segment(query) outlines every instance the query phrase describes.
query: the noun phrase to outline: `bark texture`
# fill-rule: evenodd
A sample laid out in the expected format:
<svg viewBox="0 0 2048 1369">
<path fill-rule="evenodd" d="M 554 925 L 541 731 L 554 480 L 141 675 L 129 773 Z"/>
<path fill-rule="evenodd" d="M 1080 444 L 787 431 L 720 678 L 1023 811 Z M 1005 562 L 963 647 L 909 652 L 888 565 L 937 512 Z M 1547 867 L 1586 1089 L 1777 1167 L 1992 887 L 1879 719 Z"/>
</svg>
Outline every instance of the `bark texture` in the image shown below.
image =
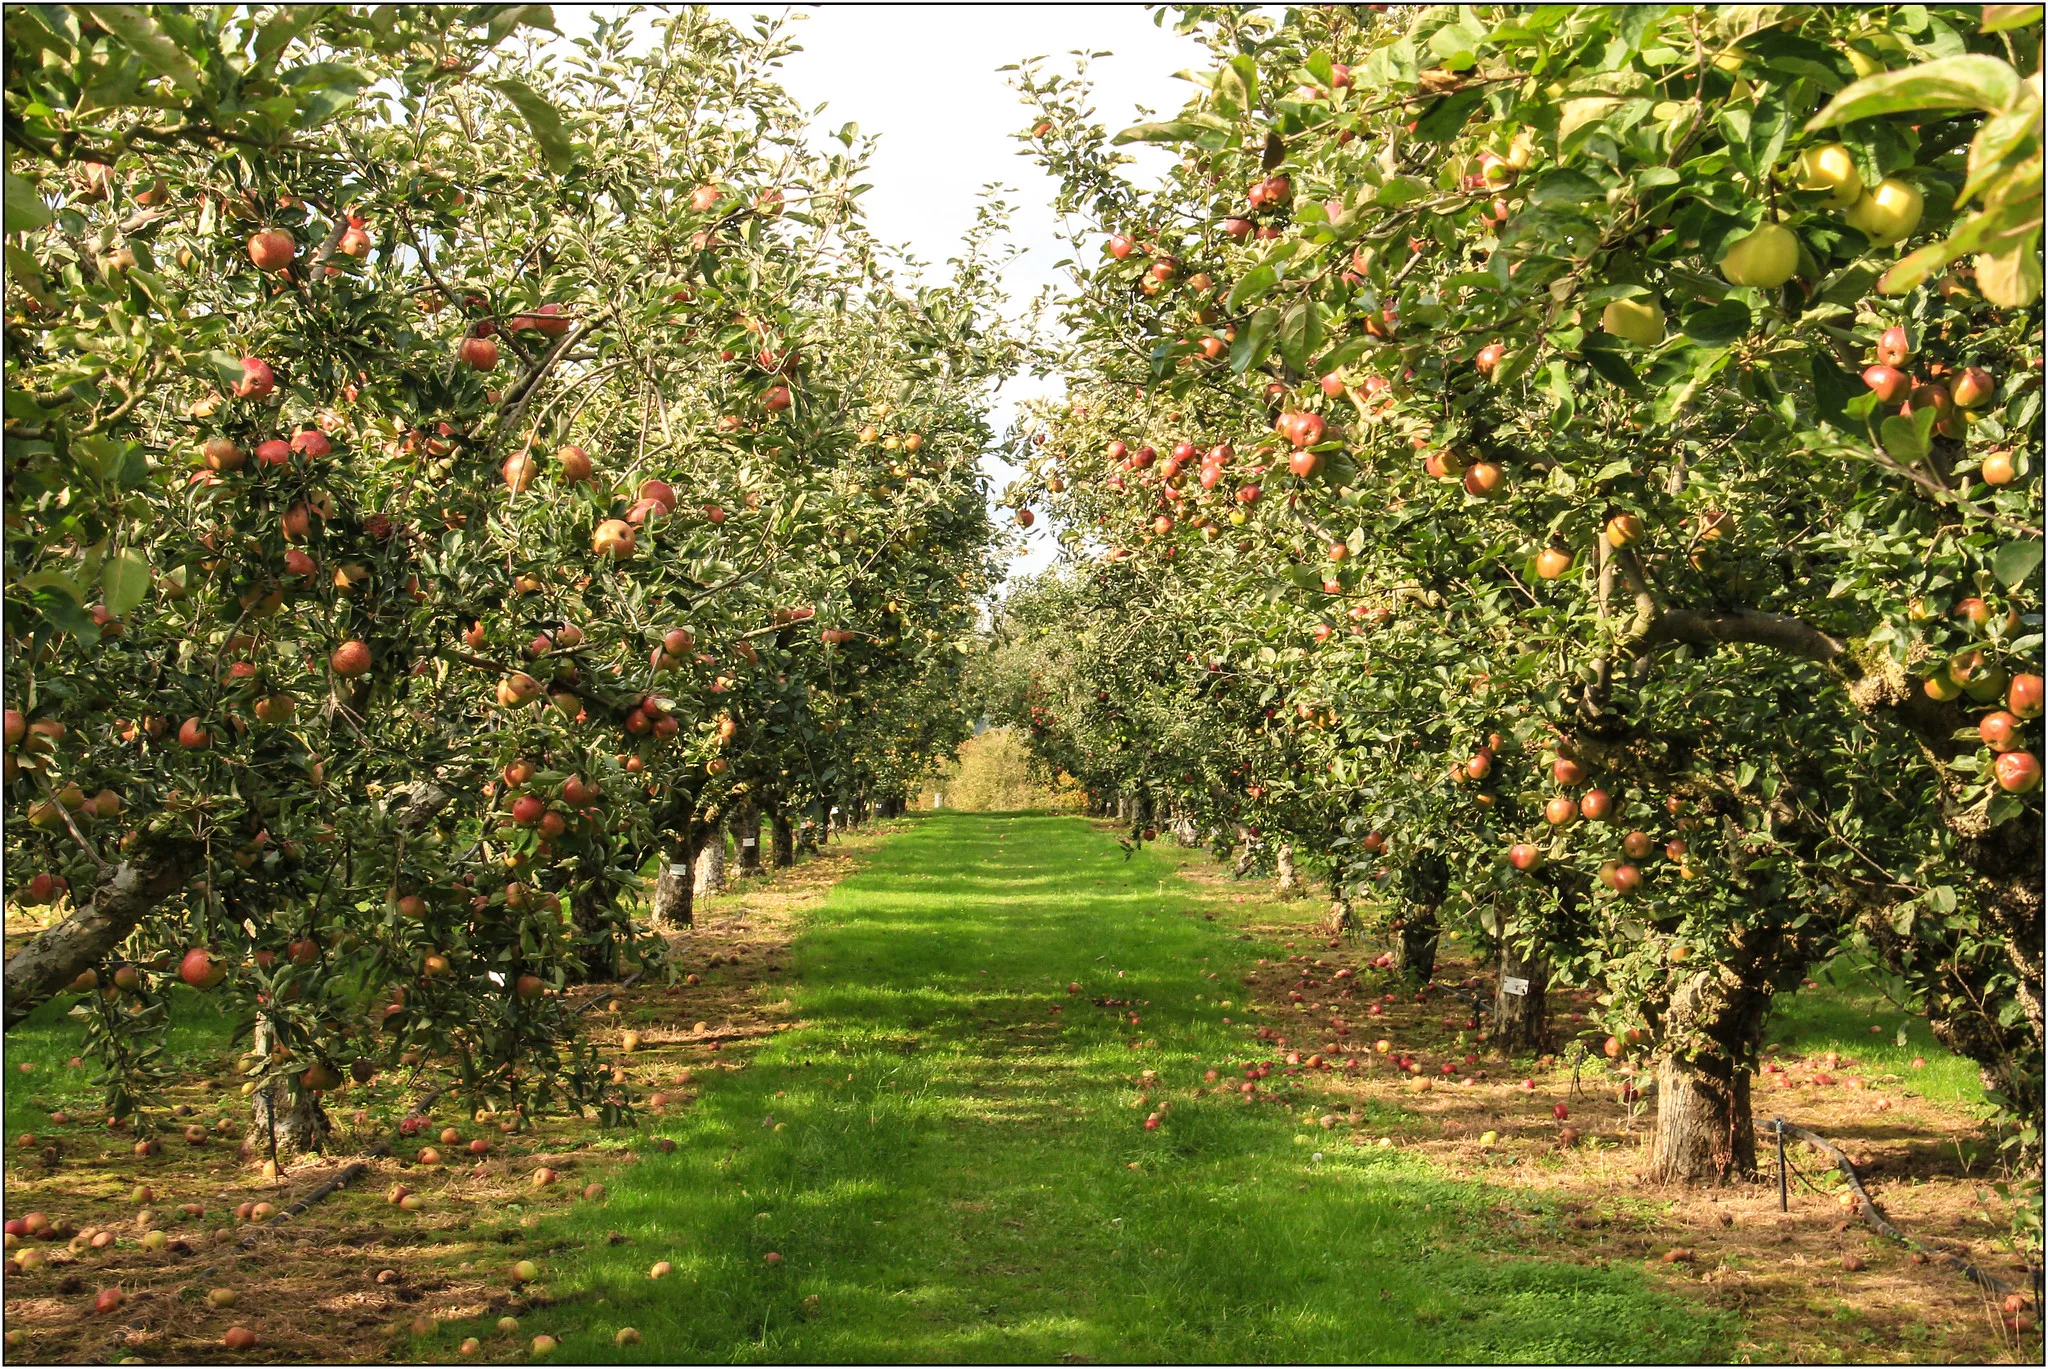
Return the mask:
<svg viewBox="0 0 2048 1369">
<path fill-rule="evenodd" d="M 651 901 L 650 921 L 657 930 L 671 930 L 692 926 L 694 918 L 694 901 L 697 885 L 690 848 L 696 843 L 692 840 L 681 844 L 679 849 L 664 858 Z"/>
<path fill-rule="evenodd" d="M 737 849 L 737 863 L 740 876 L 744 877 L 759 874 L 761 869 L 760 831 L 761 827 L 759 810 L 750 802 L 734 814 L 731 826 Z"/>
<path fill-rule="evenodd" d="M 785 810 L 778 808 L 771 813 L 772 860 L 775 868 L 789 868 L 795 864 L 795 835 L 793 823 Z"/>
<path fill-rule="evenodd" d="M 1494 1045 L 1507 1054 L 1541 1053 L 1547 1046 L 1546 1003 L 1549 965 L 1540 954 L 1525 953 L 1512 936 L 1502 942 L 1500 981 L 1496 991 L 1491 1032 Z M 1510 979 L 1526 981 L 1527 993 L 1511 994 L 1505 990 Z"/>
<path fill-rule="evenodd" d="M 1403 916 L 1394 949 L 1395 969 L 1401 976 L 1418 983 L 1426 983 L 1433 977 L 1438 946 L 1439 930 L 1436 905 L 1410 907 Z"/>
<path fill-rule="evenodd" d="M 697 856 L 693 880 L 693 893 L 699 897 L 715 896 L 724 892 L 727 875 L 728 856 L 726 831 L 721 827 L 713 829 L 706 834 Z"/>
<path fill-rule="evenodd" d="M 1293 898 L 1301 893 L 1301 884 L 1297 875 L 1292 844 L 1283 843 L 1278 846 L 1275 857 L 1276 871 L 1276 891 L 1282 898 Z"/>
<path fill-rule="evenodd" d="M 275 1160 L 323 1152 L 332 1133 L 331 1123 L 318 1096 L 311 1089 L 299 1088 L 294 1092 L 292 1080 L 280 1078 L 251 1094 L 252 1120 L 249 1143 L 253 1150 Z M 252 1046 L 256 1054 L 268 1056 L 276 1044 L 276 1035 L 267 1017 L 258 1017 Z"/>
<path fill-rule="evenodd" d="M 181 844 L 147 852 L 121 863 L 69 917 L 37 934 L 6 964 L 4 1023 L 9 1030 L 115 949 L 146 916 L 185 885 L 197 867 L 198 852 Z"/>
</svg>

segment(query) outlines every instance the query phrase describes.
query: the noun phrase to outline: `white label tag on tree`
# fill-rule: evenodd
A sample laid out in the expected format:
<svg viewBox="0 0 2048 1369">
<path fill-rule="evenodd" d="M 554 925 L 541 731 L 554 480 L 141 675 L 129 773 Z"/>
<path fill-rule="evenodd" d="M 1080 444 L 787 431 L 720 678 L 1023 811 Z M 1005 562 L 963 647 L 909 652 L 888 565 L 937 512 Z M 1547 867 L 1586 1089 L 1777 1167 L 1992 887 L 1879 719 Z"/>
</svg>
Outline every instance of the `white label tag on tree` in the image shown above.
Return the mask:
<svg viewBox="0 0 2048 1369">
<path fill-rule="evenodd" d="M 1529 981 L 1525 978 L 1506 976 L 1501 979 L 1500 990 L 1502 994 L 1510 996 L 1526 996 L 1529 992 Z"/>
<path fill-rule="evenodd" d="M 749 848 L 755 847 L 759 844 L 756 838 L 749 837 L 742 840 L 742 846 Z"/>
<path fill-rule="evenodd" d="M 671 863 L 669 867 L 669 875 L 678 878 L 683 878 L 689 874 L 689 867 L 683 863 Z"/>
</svg>

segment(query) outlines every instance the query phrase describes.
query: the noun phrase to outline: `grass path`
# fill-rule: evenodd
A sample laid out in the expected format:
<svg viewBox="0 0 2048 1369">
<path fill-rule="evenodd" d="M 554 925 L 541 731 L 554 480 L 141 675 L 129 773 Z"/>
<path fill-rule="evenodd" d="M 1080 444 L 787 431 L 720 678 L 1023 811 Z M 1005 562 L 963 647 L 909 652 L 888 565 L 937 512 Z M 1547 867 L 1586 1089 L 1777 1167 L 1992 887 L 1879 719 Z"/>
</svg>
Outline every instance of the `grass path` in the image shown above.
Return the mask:
<svg viewBox="0 0 2048 1369">
<path fill-rule="evenodd" d="M 1202 918 L 1204 895 L 1148 851 L 1129 859 L 1080 819 L 946 814 L 891 839 L 862 873 L 835 888 L 796 944 L 788 991 L 801 1024 L 706 1086 L 697 1105 L 655 1124 L 678 1144 L 615 1173 L 609 1202 L 547 1220 L 543 1308 L 528 1315 L 525 1330 L 557 1333 L 562 1361 L 1516 1360 L 1645 1362 L 1717 1358 L 1731 1325 L 1653 1289 L 1635 1267 L 1595 1268 L 1531 1258 L 1541 1217 L 1529 1200 L 1446 1178 L 1399 1150 L 1355 1149 L 1306 1121 L 1302 1102 L 1256 1107 L 1232 1095 L 1193 1095 L 1204 1070 L 1248 1058 L 1244 1024 L 1225 1025 L 1237 970 L 1263 951 Z M 627 1325 L 641 1343 L 615 1350 L 611 1334 Z M 1162 1100 L 1172 1106 L 1155 1132 L 1142 1122 Z M 672 1261 L 672 1277 L 648 1278 L 654 1260 Z"/>
</svg>

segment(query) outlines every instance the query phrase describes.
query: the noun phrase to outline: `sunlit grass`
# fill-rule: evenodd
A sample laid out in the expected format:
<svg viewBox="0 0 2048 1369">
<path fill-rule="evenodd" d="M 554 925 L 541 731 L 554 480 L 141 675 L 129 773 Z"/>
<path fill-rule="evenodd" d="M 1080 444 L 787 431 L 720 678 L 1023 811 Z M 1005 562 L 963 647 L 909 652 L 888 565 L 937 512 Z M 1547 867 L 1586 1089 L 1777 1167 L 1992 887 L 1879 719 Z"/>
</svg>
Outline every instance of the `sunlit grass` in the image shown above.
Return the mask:
<svg viewBox="0 0 2048 1369">
<path fill-rule="evenodd" d="M 547 1261 L 545 1292 L 561 1301 L 537 1315 L 575 1359 L 617 1359 L 611 1331 L 632 1324 L 643 1340 L 622 1353 L 639 1360 L 1181 1360 L 1558 1358 L 1621 1361 L 1702 1357 L 1724 1323 L 1653 1293 L 1638 1274 L 1512 1258 L 1480 1186 L 1450 1181 L 1401 1151 L 1336 1150 L 1340 1138 L 1318 1129 L 1300 1146 L 1301 1110 L 1189 1096 L 1203 1069 L 1243 1056 L 1245 1043 L 1215 1012 L 1228 990 L 1206 973 L 1231 973 L 1257 949 L 1192 916 L 1202 897 L 1149 852 L 1128 861 L 1078 819 L 949 815 L 923 820 L 829 898 L 797 945 L 789 994 L 805 1026 L 767 1041 L 744 1070 L 719 1076 L 689 1113 L 652 1124 L 679 1145 L 619 1172 L 608 1204 L 552 1219 L 543 1234 L 581 1244 Z M 1173 1104 L 1160 1131 L 1144 1131 L 1138 1075 L 1149 1068 L 1162 1080 L 1144 1096 Z M 646 1278 L 657 1258 L 676 1264 L 669 1279 Z"/>
</svg>

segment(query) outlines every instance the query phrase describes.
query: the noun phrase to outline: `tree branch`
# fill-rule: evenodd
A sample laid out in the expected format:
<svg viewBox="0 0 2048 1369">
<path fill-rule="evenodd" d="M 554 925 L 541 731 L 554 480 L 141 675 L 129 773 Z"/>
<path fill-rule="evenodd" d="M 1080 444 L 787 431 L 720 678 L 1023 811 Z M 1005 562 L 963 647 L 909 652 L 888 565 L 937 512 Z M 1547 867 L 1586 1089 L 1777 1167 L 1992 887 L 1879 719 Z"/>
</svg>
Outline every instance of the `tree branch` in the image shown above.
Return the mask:
<svg viewBox="0 0 2048 1369">
<path fill-rule="evenodd" d="M 1757 645 L 1831 664 L 1848 650 L 1846 643 L 1798 619 L 1780 615 L 1753 612 L 1715 613 L 1667 609 L 1657 614 L 1641 640 L 1644 647 L 1682 643 L 1712 648 L 1724 645 Z"/>
<path fill-rule="evenodd" d="M 39 933 L 5 965 L 4 1029 L 11 1029 L 122 943 L 144 917 L 185 885 L 195 861 L 195 853 L 181 843 L 122 863 L 71 916 Z"/>
</svg>

